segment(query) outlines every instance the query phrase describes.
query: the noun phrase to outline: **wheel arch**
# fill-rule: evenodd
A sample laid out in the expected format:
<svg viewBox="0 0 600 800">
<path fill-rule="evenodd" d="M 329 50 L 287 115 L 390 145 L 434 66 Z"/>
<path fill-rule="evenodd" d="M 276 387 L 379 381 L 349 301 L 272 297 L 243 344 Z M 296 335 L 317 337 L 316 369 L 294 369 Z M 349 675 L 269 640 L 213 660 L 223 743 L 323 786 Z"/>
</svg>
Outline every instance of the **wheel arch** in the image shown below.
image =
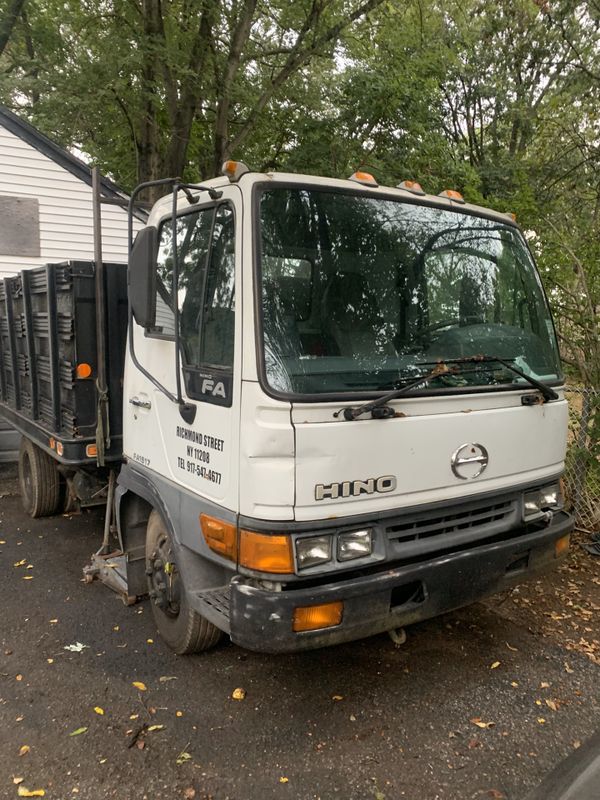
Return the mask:
<svg viewBox="0 0 600 800">
<path fill-rule="evenodd" d="M 117 522 L 121 547 L 128 557 L 128 584 L 130 580 L 130 594 L 147 594 L 147 586 L 145 567 L 145 543 L 147 522 L 151 512 L 155 510 L 160 514 L 172 539 L 179 561 L 179 565 L 186 587 L 193 593 L 220 586 L 228 583 L 234 570 L 228 571 L 222 566 L 192 550 L 182 542 L 177 523 L 172 514 L 177 514 L 176 507 L 171 514 L 160 492 L 150 478 L 128 464 L 124 464 L 118 478 L 118 485 L 115 497 Z"/>
</svg>

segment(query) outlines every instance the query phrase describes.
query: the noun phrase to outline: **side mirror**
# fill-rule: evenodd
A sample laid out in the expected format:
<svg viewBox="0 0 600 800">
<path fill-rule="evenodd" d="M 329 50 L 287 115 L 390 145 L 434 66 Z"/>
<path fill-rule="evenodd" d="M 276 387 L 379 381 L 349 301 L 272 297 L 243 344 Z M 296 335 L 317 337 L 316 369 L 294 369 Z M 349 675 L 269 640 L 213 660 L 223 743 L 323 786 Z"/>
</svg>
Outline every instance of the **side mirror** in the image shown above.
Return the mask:
<svg viewBox="0 0 600 800">
<path fill-rule="evenodd" d="M 140 230 L 135 239 L 129 259 L 128 272 L 128 290 L 133 316 L 137 324 L 146 329 L 154 327 L 156 315 L 156 285 L 158 242 L 158 231 L 156 227 L 149 226 Z"/>
</svg>

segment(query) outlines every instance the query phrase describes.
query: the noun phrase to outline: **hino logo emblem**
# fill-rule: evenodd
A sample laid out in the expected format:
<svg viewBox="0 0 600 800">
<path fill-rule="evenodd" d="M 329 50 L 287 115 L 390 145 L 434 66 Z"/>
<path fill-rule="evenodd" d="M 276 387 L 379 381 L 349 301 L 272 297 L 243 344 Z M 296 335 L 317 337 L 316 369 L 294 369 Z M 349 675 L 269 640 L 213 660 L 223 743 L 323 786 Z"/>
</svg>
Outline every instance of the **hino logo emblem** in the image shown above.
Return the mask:
<svg viewBox="0 0 600 800">
<path fill-rule="evenodd" d="M 460 446 L 453 454 L 451 458 L 451 467 L 452 471 L 457 478 L 465 480 L 478 477 L 486 469 L 489 459 L 488 453 L 485 447 L 476 443 L 468 443 Z"/>
<path fill-rule="evenodd" d="M 332 483 L 328 485 L 318 484 L 315 487 L 315 499 L 318 501 L 326 499 L 333 499 L 355 497 L 365 494 L 382 493 L 386 493 L 394 491 L 397 485 L 396 476 L 388 475 L 375 478 L 368 478 L 364 480 L 345 481 Z"/>
</svg>

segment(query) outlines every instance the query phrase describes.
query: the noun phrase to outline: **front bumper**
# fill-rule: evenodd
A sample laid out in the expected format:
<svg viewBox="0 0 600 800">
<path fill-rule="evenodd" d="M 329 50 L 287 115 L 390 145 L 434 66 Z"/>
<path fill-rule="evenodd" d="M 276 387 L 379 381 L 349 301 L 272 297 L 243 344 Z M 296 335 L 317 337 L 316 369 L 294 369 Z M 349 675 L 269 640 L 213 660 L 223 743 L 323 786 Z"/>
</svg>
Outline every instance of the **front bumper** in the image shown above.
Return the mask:
<svg viewBox="0 0 600 800">
<path fill-rule="evenodd" d="M 232 642 L 250 650 L 275 653 L 312 649 L 358 639 L 430 618 L 477 601 L 490 594 L 500 591 L 559 564 L 562 559 L 555 554 L 555 542 L 573 529 L 573 519 L 567 514 L 559 511 L 547 527 L 532 532 L 516 529 L 510 539 L 387 569 L 369 574 L 310 587 L 290 585 L 282 591 L 274 592 L 258 587 L 242 576 L 237 576 L 231 581 L 229 603 L 229 627 Z M 345 603 L 341 624 L 325 629 L 297 633 L 292 630 L 293 609 L 341 600 Z"/>
</svg>

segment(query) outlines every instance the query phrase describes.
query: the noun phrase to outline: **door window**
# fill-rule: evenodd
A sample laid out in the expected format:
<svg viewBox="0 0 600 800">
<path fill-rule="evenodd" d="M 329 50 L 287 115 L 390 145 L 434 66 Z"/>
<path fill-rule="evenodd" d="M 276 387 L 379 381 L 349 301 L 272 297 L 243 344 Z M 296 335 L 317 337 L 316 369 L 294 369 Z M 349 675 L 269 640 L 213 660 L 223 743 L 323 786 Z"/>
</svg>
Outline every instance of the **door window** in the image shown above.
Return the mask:
<svg viewBox="0 0 600 800">
<path fill-rule="evenodd" d="M 178 217 L 176 225 L 178 276 L 177 298 L 179 318 L 182 364 L 187 395 L 191 398 L 229 406 L 231 402 L 235 317 L 234 254 L 234 217 L 232 208 L 226 204 Z M 172 337 L 174 333 L 173 293 L 173 241 L 171 220 L 166 220 L 161 227 L 158 263 L 156 333 Z"/>
</svg>

